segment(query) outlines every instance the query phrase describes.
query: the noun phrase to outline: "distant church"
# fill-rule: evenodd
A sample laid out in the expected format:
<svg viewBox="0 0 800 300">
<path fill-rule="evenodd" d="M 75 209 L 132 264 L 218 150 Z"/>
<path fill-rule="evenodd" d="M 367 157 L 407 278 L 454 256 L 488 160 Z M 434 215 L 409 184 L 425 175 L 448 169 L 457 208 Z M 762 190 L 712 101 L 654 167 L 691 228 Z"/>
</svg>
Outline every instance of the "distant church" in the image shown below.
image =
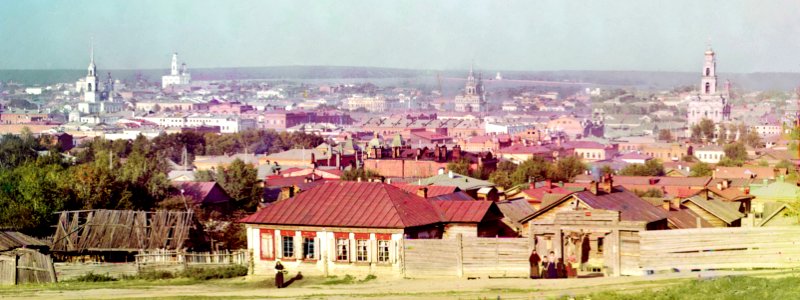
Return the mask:
<svg viewBox="0 0 800 300">
<path fill-rule="evenodd" d="M 87 69 L 87 76 L 79 80 L 76 84 L 76 90 L 83 93 L 82 102 L 78 103 L 77 111 L 71 113 L 69 118 L 71 122 L 78 122 L 83 115 L 92 114 L 103 114 L 119 112 L 123 110 L 124 104 L 115 99 L 114 82 L 109 72 L 105 85 L 100 91 L 100 83 L 94 58 L 93 45 L 90 52 L 90 63 Z"/>
<path fill-rule="evenodd" d="M 730 83 L 726 81 L 726 90 L 721 93 L 718 90 L 716 71 L 716 65 L 715 52 L 709 47 L 705 54 L 705 58 L 702 73 L 700 91 L 697 95 L 689 96 L 688 115 L 687 119 L 689 129 L 703 119 L 708 119 L 717 124 L 730 120 L 731 107 L 729 102 L 730 94 Z"/>
<path fill-rule="evenodd" d="M 162 76 L 162 89 L 165 89 L 171 86 L 176 85 L 176 86 L 189 85 L 191 80 L 191 75 L 187 71 L 186 65 L 184 62 L 179 69 L 178 64 L 178 53 L 173 53 L 171 65 L 171 70 L 169 75 Z"/>
<path fill-rule="evenodd" d="M 455 111 L 460 112 L 482 112 L 487 111 L 487 106 L 484 87 L 480 77 L 476 80 L 472 67 L 471 66 L 465 87 L 464 93 L 455 97 Z"/>
</svg>

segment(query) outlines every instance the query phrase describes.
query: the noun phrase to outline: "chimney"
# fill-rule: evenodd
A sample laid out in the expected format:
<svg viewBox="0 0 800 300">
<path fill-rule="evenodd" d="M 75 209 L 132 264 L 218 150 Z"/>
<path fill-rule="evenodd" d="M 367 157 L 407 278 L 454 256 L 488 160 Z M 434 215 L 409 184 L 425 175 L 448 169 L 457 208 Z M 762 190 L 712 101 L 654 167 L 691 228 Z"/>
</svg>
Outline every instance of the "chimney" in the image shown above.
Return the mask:
<svg viewBox="0 0 800 300">
<path fill-rule="evenodd" d="M 599 192 L 598 187 L 599 183 L 595 181 L 591 181 L 590 184 L 589 188 L 591 193 L 595 195 L 598 195 Z"/>
<path fill-rule="evenodd" d="M 671 205 L 670 200 L 668 199 L 664 199 L 662 205 L 662 206 L 666 211 L 670 211 Z"/>
<path fill-rule="evenodd" d="M 442 175 L 445 174 L 445 168 L 441 167 L 438 170 L 438 175 Z"/>
<path fill-rule="evenodd" d="M 547 189 L 551 189 L 552 187 L 552 183 L 551 179 L 547 179 L 546 178 L 545 183 Z"/>
<path fill-rule="evenodd" d="M 535 182 L 529 182 L 529 188 L 531 189 L 535 189 Z"/>
<path fill-rule="evenodd" d="M 655 178 L 649 178 L 649 180 L 648 181 L 650 185 L 655 185 L 657 183 L 657 179 Z"/>
<path fill-rule="evenodd" d="M 613 191 L 613 179 L 611 175 L 612 174 L 605 174 L 605 176 L 603 176 L 603 183 L 602 188 L 604 192 L 608 193 L 612 193 Z"/>
<path fill-rule="evenodd" d="M 357 182 L 362 182 L 362 178 L 360 177 L 358 177 L 357 180 Z"/>
<path fill-rule="evenodd" d="M 718 190 L 722 190 L 723 188 L 721 181 L 720 183 L 717 183 L 716 186 Z"/>
<path fill-rule="evenodd" d="M 440 161 L 440 155 L 439 146 L 437 143 L 434 147 L 434 161 Z"/>
<path fill-rule="evenodd" d="M 452 150 L 452 158 L 454 161 L 458 160 L 461 156 L 461 149 L 459 145 L 455 145 Z"/>
<path fill-rule="evenodd" d="M 448 178 L 452 179 L 453 177 L 454 179 L 454 173 L 451 169 L 449 172 L 448 170 Z"/>
<path fill-rule="evenodd" d="M 420 197 L 424 198 L 428 198 L 428 188 L 426 187 L 420 187 L 417 191 L 417 195 Z"/>
<path fill-rule="evenodd" d="M 722 183 L 723 190 L 724 189 L 730 188 L 729 187 L 729 183 L 727 179 L 724 179 Z"/>
</svg>

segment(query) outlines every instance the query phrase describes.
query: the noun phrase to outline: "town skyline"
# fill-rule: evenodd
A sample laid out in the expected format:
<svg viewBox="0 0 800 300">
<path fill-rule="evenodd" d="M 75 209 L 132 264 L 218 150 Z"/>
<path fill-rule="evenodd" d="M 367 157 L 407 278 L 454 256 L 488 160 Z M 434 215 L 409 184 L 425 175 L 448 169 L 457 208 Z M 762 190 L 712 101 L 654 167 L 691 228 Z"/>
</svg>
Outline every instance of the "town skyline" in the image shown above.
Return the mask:
<svg viewBox="0 0 800 300">
<path fill-rule="evenodd" d="M 363 7 L 359 2 L 327 2 L 307 8 L 301 3 L 235 2 L 224 12 L 214 12 L 218 2 L 206 1 L 188 3 L 173 1 L 166 3 L 81 1 L 74 5 L 47 1 L 0 4 L 0 23 L 16 26 L 1 26 L 0 37 L 7 42 L 0 46 L 7 59 L 0 63 L 0 69 L 83 69 L 88 59 L 90 41 L 94 40 L 97 61 L 101 69 L 159 69 L 168 64 L 170 55 L 176 51 L 195 68 L 291 66 L 343 66 L 435 70 L 465 69 L 471 62 L 483 69 L 517 71 L 558 70 L 626 70 L 696 72 L 697 53 L 705 50 L 709 42 L 727 65 L 720 73 L 779 72 L 797 72 L 800 68 L 800 57 L 794 55 L 800 43 L 785 38 L 800 29 L 800 22 L 790 14 L 799 3 L 786 1 L 761 4 L 753 1 L 685 3 L 658 5 L 629 2 L 574 4 L 504 2 L 463 5 L 458 2 L 445 2 L 432 5 L 420 2 Z M 646 11 L 658 8 L 659 14 L 648 16 Z M 264 14 L 246 14 L 249 10 Z M 369 21 L 375 26 L 362 26 Z"/>
</svg>

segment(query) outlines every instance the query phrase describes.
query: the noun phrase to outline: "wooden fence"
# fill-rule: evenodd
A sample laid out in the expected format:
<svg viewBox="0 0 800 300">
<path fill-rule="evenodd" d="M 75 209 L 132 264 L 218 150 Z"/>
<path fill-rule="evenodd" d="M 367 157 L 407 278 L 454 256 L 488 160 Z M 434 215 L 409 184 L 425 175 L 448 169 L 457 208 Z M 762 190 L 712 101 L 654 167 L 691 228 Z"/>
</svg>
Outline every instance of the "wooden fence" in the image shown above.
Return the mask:
<svg viewBox="0 0 800 300">
<path fill-rule="evenodd" d="M 525 238 L 462 238 L 460 234 L 454 239 L 420 239 L 403 241 L 403 254 L 404 274 L 409 277 L 446 276 L 471 277 L 525 277 L 529 275 L 530 240 Z"/>
<path fill-rule="evenodd" d="M 169 268 L 178 269 L 193 266 L 210 266 L 233 265 L 238 265 L 249 266 L 249 252 L 246 250 L 226 251 L 213 253 L 205 252 L 182 252 L 158 250 L 149 252 L 137 254 L 134 258 L 138 269 L 142 270 L 154 268 Z"/>
<path fill-rule="evenodd" d="M 652 271 L 676 269 L 680 271 L 696 269 L 768 268 L 793 268 L 800 267 L 800 227 L 764 227 L 760 228 L 714 228 L 647 231 L 640 232 L 640 266 L 643 271 Z"/>
<path fill-rule="evenodd" d="M 142 249 L 181 249 L 188 236 L 192 220 L 192 212 L 180 211 L 160 211 L 152 212 L 121 210 L 86 210 L 84 211 L 61 211 L 53 240 L 51 251 L 58 252 L 107 251 L 138 251 Z"/>
<path fill-rule="evenodd" d="M 0 254 L 0 285 L 8 285 L 34 283 L 51 283 L 57 281 L 52 260 L 50 256 L 31 249 L 24 249 L 20 248 Z"/>
</svg>

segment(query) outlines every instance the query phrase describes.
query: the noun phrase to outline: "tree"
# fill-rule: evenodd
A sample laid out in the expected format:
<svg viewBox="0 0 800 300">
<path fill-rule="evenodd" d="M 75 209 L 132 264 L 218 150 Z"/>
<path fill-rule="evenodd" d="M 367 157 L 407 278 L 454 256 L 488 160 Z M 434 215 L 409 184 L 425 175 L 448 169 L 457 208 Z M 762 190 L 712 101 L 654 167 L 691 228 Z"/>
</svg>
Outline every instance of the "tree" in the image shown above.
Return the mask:
<svg viewBox="0 0 800 300">
<path fill-rule="evenodd" d="M 506 189 L 510 188 L 513 184 L 510 173 L 507 171 L 501 170 L 497 170 L 490 175 L 488 180 L 496 185 L 505 189 Z"/>
<path fill-rule="evenodd" d="M 362 168 L 352 168 L 343 172 L 340 179 L 346 181 L 356 181 L 360 179 L 366 181 L 376 178 L 380 178 L 382 176 L 377 172 Z"/>
<path fill-rule="evenodd" d="M 18 136 L 10 134 L 2 135 L 0 142 L 0 168 L 12 169 L 27 162 L 35 160 L 37 156 L 36 150 L 35 149 L 37 145 L 32 137 L 24 135 Z"/>
<path fill-rule="evenodd" d="M 609 165 L 603 165 L 599 170 L 600 176 L 601 176 L 608 174 L 615 174 L 615 172 L 611 166 Z"/>
<path fill-rule="evenodd" d="M 546 179 L 548 174 L 549 164 L 542 158 L 534 155 L 533 157 L 521 163 L 511 175 L 512 184 L 522 184 L 531 181 L 540 181 Z"/>
<path fill-rule="evenodd" d="M 762 146 L 762 141 L 760 136 L 757 132 L 753 131 L 749 131 L 743 136 L 741 141 L 745 144 L 753 148 L 757 148 Z"/>
<path fill-rule="evenodd" d="M 725 156 L 736 162 L 743 162 L 747 160 L 747 150 L 742 142 L 735 142 L 737 143 L 732 143 L 724 146 Z"/>
<path fill-rule="evenodd" d="M 691 127 L 691 136 L 690 138 L 692 142 L 700 142 L 702 139 L 702 131 L 701 127 L 697 124 L 695 124 L 695 125 Z"/>
<path fill-rule="evenodd" d="M 576 176 L 586 171 L 586 166 L 581 160 L 578 156 L 568 156 L 560 159 L 553 165 L 549 169 L 548 176 L 551 180 L 558 181 L 570 181 Z"/>
<path fill-rule="evenodd" d="M 702 162 L 698 162 L 691 168 L 690 177 L 698 177 L 711 176 L 712 174 L 712 169 L 709 164 L 707 164 Z"/>
<path fill-rule="evenodd" d="M 671 132 L 667 129 L 661 129 L 660 131 L 659 129 L 659 134 L 658 139 L 664 141 L 668 142 L 672 142 L 673 141 L 673 137 Z"/>
<path fill-rule="evenodd" d="M 451 162 L 447 164 L 447 170 L 451 171 L 455 173 L 460 174 L 467 176 L 471 175 L 470 174 L 470 161 L 466 158 L 461 157 L 459 160 Z"/>
<path fill-rule="evenodd" d="M 714 122 L 709 119 L 703 118 L 698 124 L 698 125 L 703 136 L 706 140 L 706 141 L 710 141 L 713 139 L 715 130 L 715 126 Z"/>
<path fill-rule="evenodd" d="M 739 167 L 743 165 L 743 161 L 734 160 L 728 157 L 722 157 L 716 165 L 718 166 L 725 167 Z"/>
<path fill-rule="evenodd" d="M 628 165 L 622 169 L 619 173 L 620 175 L 631 176 L 663 176 L 665 173 L 663 166 L 658 160 L 652 159 L 643 164 L 632 164 Z"/>
<path fill-rule="evenodd" d="M 233 208 L 249 211 L 255 210 L 262 195 L 263 191 L 258 185 L 257 171 L 251 164 L 244 163 L 241 159 L 236 159 L 226 168 L 218 167 L 217 177 L 217 181 L 220 185 L 234 201 Z"/>
</svg>

